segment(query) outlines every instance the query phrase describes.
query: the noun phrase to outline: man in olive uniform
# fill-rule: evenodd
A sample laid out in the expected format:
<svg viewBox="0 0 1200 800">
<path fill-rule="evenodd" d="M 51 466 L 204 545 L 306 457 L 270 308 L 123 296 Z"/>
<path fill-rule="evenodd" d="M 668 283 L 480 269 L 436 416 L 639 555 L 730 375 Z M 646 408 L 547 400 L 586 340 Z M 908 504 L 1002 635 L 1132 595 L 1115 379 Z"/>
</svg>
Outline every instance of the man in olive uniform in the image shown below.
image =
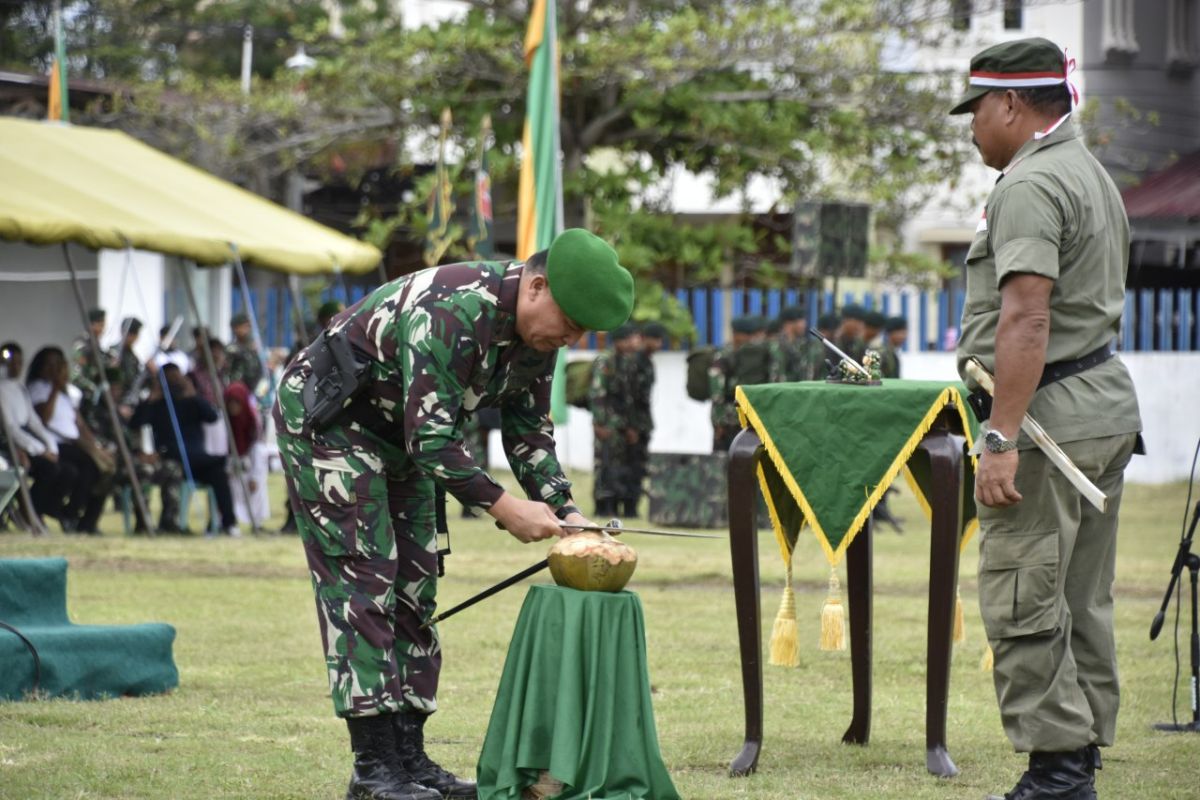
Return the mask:
<svg viewBox="0 0 1200 800">
<path fill-rule="evenodd" d="M 648 448 L 654 425 L 652 409 L 652 395 L 656 377 L 653 356 L 662 349 L 668 334 L 667 329 L 659 322 L 651 321 L 641 327 L 641 346 L 635 358 L 631 392 L 633 396 L 633 425 L 638 435 L 637 442 L 631 447 L 631 481 L 637 488 L 637 494 L 626 498 L 623 516 L 636 519 L 639 515 L 638 507 L 643 490 L 643 484 L 648 472 L 649 456 Z"/>
<path fill-rule="evenodd" d="M 85 333 L 75 338 L 72 345 L 71 382 L 82 391 L 84 404 L 91 404 L 103 402 L 99 393 L 102 382 L 101 369 L 109 364 L 96 365 L 94 359 L 89 337 Z M 93 334 L 98 342 L 104 333 L 106 321 L 106 311 L 95 306 L 88 311 L 88 322 Z"/>
<path fill-rule="evenodd" d="M 887 317 L 879 311 L 867 310 L 863 316 L 863 331 L 862 338 L 866 347 L 878 350 L 882 349 L 883 344 L 878 340 L 886 325 Z"/>
<path fill-rule="evenodd" d="M 771 354 L 765 338 L 766 319 L 757 315 L 749 315 L 736 318 L 731 322 L 732 341 L 721 347 L 714 358 L 709 370 L 712 403 L 711 418 L 714 432 L 713 439 L 713 452 L 727 451 L 741 427 L 736 410 L 735 393 L 737 385 L 770 383 L 771 377 Z"/>
<path fill-rule="evenodd" d="M 811 346 L 814 342 L 820 347 L 819 342 L 807 335 L 807 318 L 804 308 L 798 305 L 782 308 L 778 318 L 781 325 L 780 335 L 774 345 L 771 382 L 789 382 L 813 379 L 814 369 L 812 358 L 815 353 Z"/>
<path fill-rule="evenodd" d="M 881 375 L 885 378 L 900 378 L 900 354 L 907 339 L 908 325 L 906 318 L 896 316 L 887 318 L 883 326 L 884 334 L 883 343 L 881 348 L 882 354 Z"/>
<path fill-rule="evenodd" d="M 1142 429 L 1134 387 L 1125 365 L 1111 352 L 1123 309 L 1130 232 L 1120 195 L 1104 169 L 1087 150 L 1072 117 L 1072 96 L 1062 51 L 1049 40 L 1034 38 L 995 45 L 972 58 L 969 90 L 950 113 L 971 113 L 973 137 L 985 164 L 1001 172 L 966 258 L 966 297 L 957 352 L 960 375 L 968 358 L 976 356 L 995 377 L 995 393 L 976 475 L 981 528 L 979 590 L 982 617 L 995 657 L 994 679 L 1004 729 L 1017 752 L 1029 753 L 1029 769 L 1005 797 L 1011 800 L 1092 800 L 1100 748 L 1113 744 L 1119 697 L 1113 625 L 1112 590 L 1123 474 Z M 1019 429 L 1027 410 L 1107 498 L 1107 512 L 1096 511 Z"/>
<path fill-rule="evenodd" d="M 636 502 L 641 489 L 641 474 L 635 474 L 633 462 L 639 435 L 636 425 L 635 397 L 636 363 L 641 344 L 640 332 L 635 325 L 626 323 L 609 334 L 612 347 L 598 354 L 593 364 L 589 403 L 593 418 L 594 446 L 594 478 L 593 491 L 596 517 L 628 516 L 627 505 L 636 511 Z"/>
<path fill-rule="evenodd" d="M 241 381 L 253 394 L 263 375 L 263 365 L 254 340 L 250 319 L 246 313 L 240 312 L 231 317 L 231 331 L 235 339 L 226 349 L 226 360 L 227 366 L 225 380 L 226 384 Z"/>
<path fill-rule="evenodd" d="M 847 304 L 842 308 L 839 326 L 832 341 L 846 354 L 861 365 L 868 345 L 864 339 L 866 310 L 857 304 Z"/>
<path fill-rule="evenodd" d="M 484 510 L 522 543 L 560 535 L 560 523 L 591 524 L 577 510 L 556 453 L 549 413 L 551 383 L 558 349 L 576 342 L 586 330 L 609 330 L 627 321 L 633 305 L 633 281 L 610 246 L 587 231 L 572 228 L 525 262 L 470 262 L 432 267 L 389 282 L 334 318 L 325 336 L 301 352 L 284 373 L 274 414 L 285 478 L 312 576 L 334 709 L 347 722 L 355 761 L 348 797 L 382 800 L 435 800 L 441 797 L 475 797 L 475 785 L 443 770 L 424 753 L 424 724 L 434 710 L 442 656 L 436 629 L 420 627 L 434 615 L 437 583 L 435 484 L 466 504 Z M 500 408 L 504 448 L 529 501 L 510 495 L 463 449 L 462 428 L 466 416 L 488 405 Z"/>
<path fill-rule="evenodd" d="M 809 344 L 814 380 L 823 380 L 829 375 L 831 362 L 835 363 L 838 359 L 822 342 L 814 337 L 809 337 L 813 340 Z M 833 341 L 841 324 L 841 318 L 837 313 L 828 312 L 818 316 L 817 331 L 828 340 Z"/>
</svg>

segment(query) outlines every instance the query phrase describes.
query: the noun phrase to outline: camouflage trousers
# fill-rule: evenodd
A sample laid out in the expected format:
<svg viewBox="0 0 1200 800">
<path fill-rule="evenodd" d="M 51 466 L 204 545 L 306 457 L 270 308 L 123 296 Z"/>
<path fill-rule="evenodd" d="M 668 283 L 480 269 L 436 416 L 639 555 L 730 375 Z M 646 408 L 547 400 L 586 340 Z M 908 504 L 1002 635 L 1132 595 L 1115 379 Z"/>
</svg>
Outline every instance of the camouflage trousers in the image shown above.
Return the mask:
<svg viewBox="0 0 1200 800">
<path fill-rule="evenodd" d="M 625 439 L 623 430 L 617 430 L 605 440 L 596 439 L 594 445 L 594 480 L 593 495 L 598 507 L 612 501 L 636 501 L 642 495 L 642 484 L 645 473 L 645 446 L 640 443 L 630 443 Z"/>
<path fill-rule="evenodd" d="M 437 583 L 434 483 L 417 470 L 403 449 L 372 437 L 356 423 L 338 424 L 310 436 L 291 433 L 302 429 L 303 412 L 297 392 L 286 383 L 281 387 L 275 414 L 279 448 L 291 504 L 311 574 L 332 699 L 338 717 L 362 716 L 411 710 L 434 712 L 442 657 L 436 630 L 418 628 L 434 614 Z"/>
<path fill-rule="evenodd" d="M 134 462 L 139 481 L 143 487 L 156 486 L 159 490 L 161 508 L 158 526 L 159 531 L 174 531 L 181 528 L 180 519 L 181 490 L 184 474 L 180 462 L 160 458 L 151 464 L 134 455 Z M 122 469 L 116 473 L 115 495 L 119 501 L 122 488 L 131 485 L 128 477 Z M 137 530 L 145 530 L 147 526 L 141 516 L 141 511 L 135 502 L 133 506 Z"/>
</svg>

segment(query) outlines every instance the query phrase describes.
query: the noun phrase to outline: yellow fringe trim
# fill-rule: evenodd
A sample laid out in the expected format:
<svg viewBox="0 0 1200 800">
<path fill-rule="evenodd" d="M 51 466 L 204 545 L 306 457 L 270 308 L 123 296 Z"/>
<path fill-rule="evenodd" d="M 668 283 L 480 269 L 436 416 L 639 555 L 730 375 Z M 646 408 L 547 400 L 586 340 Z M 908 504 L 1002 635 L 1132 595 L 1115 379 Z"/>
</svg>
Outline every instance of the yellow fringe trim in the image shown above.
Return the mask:
<svg viewBox="0 0 1200 800">
<path fill-rule="evenodd" d="M 792 570 L 789 562 L 786 572 L 786 581 L 779 609 L 773 627 L 770 643 L 769 665 L 795 667 L 799 665 L 798 630 L 796 618 L 795 598 L 792 586 Z"/>
<path fill-rule="evenodd" d="M 735 388 L 735 399 L 740 421 L 753 427 L 763 443 L 768 455 L 819 541 L 831 566 L 837 565 L 879 501 L 903 468 L 943 408 L 949 405 L 954 406 L 961 417 L 968 444 L 972 442 L 965 404 L 957 388 L 949 386 L 940 393 L 874 489 L 870 491 L 866 502 L 852 522 L 848 531 L 835 551 L 807 499 L 787 467 L 780 451 L 746 397 L 742 385 Z M 759 477 L 769 508 L 774 504 L 760 472 Z M 772 523 L 778 525 L 777 514 L 772 510 Z M 777 537 L 782 538 L 781 528 L 777 528 Z"/>
<path fill-rule="evenodd" d="M 844 651 L 846 647 L 846 641 L 845 628 L 846 624 L 844 608 L 840 598 L 840 586 L 837 575 L 836 569 L 831 569 L 831 574 L 829 582 L 829 594 L 822 609 L 819 648 L 823 651 Z"/>
<path fill-rule="evenodd" d="M 992 671 L 994 666 L 994 654 L 990 644 L 986 649 L 980 662 L 980 667 L 981 671 L 988 672 Z"/>
<path fill-rule="evenodd" d="M 955 610 L 954 615 L 952 641 L 955 643 L 960 643 L 966 640 L 965 632 L 964 613 L 963 603 L 960 596 L 956 594 Z"/>
</svg>

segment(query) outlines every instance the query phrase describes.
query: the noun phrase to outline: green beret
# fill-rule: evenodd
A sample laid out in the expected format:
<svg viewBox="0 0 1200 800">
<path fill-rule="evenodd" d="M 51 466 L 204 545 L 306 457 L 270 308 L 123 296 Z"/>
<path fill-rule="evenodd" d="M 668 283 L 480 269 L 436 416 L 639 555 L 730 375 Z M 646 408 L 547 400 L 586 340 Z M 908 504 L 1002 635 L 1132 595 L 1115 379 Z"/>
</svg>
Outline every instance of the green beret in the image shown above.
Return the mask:
<svg viewBox="0 0 1200 800">
<path fill-rule="evenodd" d="M 896 316 L 887 318 L 883 327 L 886 332 L 892 332 L 898 330 L 906 330 L 908 326 L 907 320 L 902 317 Z"/>
<path fill-rule="evenodd" d="M 829 329 L 836 328 L 840 323 L 841 318 L 835 313 L 830 312 L 820 315 L 818 319 L 818 328 L 825 329 Z"/>
<path fill-rule="evenodd" d="M 106 313 L 103 308 L 94 307 L 88 310 L 87 316 L 89 323 L 104 322 L 106 318 Z"/>
<path fill-rule="evenodd" d="M 799 305 L 791 305 L 784 308 L 780 311 L 778 319 L 782 322 L 790 322 L 804 319 L 807 315 L 805 308 Z"/>
<path fill-rule="evenodd" d="M 239 312 L 232 315 L 230 323 L 231 327 L 235 327 L 243 324 L 247 324 L 250 322 L 249 317 L 245 312 Z"/>
<path fill-rule="evenodd" d="M 1063 53 L 1056 44 L 1045 38 L 1035 37 L 997 44 L 978 53 L 970 61 L 969 87 L 949 113 L 954 114 L 968 113 L 973 102 L 991 91 L 1028 88 L 1059 84 L 1066 88 L 1067 79 L 1066 62 Z"/>
<path fill-rule="evenodd" d="M 767 323 L 765 318 L 759 315 L 745 315 L 733 319 L 731 323 L 731 328 L 735 333 L 748 334 L 755 334 L 765 330 Z"/>
<path fill-rule="evenodd" d="M 613 342 L 621 341 L 632 337 L 639 334 L 639 329 L 635 324 L 629 323 L 625 323 L 612 330 L 609 334 L 609 339 Z"/>
<path fill-rule="evenodd" d="M 589 330 L 609 331 L 626 322 L 632 312 L 634 301 L 634 288 L 632 275 L 619 264 L 616 251 L 602 239 L 583 229 L 566 229 L 553 240 L 547 255 L 546 278 L 552 297 L 566 316 L 579 326 Z"/>
<path fill-rule="evenodd" d="M 344 306 L 339 300 L 331 300 L 325 302 L 320 305 L 317 311 L 317 315 L 318 319 L 325 318 L 330 318 L 344 310 Z"/>
<path fill-rule="evenodd" d="M 642 335 L 647 338 L 666 339 L 668 334 L 667 328 L 658 321 L 652 321 L 645 324 L 642 328 Z"/>
<path fill-rule="evenodd" d="M 867 326 L 875 328 L 883 328 L 886 322 L 887 318 L 885 315 L 877 311 L 871 310 L 865 313 L 863 320 Z"/>
<path fill-rule="evenodd" d="M 863 307 L 856 304 L 847 304 L 842 307 L 841 314 L 842 319 L 851 319 L 865 322 L 866 318 L 866 311 Z"/>
<path fill-rule="evenodd" d="M 778 334 L 782 327 L 783 321 L 777 318 L 769 321 L 766 328 L 767 334 L 772 336 Z"/>
</svg>

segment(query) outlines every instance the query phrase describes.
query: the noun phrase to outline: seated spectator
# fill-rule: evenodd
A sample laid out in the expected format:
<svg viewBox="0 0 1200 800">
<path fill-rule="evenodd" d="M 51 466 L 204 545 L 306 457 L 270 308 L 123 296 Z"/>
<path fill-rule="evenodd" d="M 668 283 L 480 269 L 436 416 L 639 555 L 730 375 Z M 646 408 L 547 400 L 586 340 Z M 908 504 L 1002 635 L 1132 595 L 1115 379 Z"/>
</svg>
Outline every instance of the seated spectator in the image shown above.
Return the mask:
<svg viewBox="0 0 1200 800">
<path fill-rule="evenodd" d="M 115 462 L 111 455 L 99 447 L 94 436 L 78 412 L 83 394 L 69 382 L 69 365 L 62 349 L 51 346 L 40 349 L 31 361 L 27 376 L 29 396 L 43 424 L 57 443 L 60 463 L 73 468 L 78 477 L 74 481 L 61 487 L 66 493 L 67 500 L 58 517 L 62 530 L 66 533 L 76 532 L 98 534 L 97 523 L 115 471 Z"/>
<path fill-rule="evenodd" d="M 240 382 L 235 382 L 226 388 L 224 398 L 229 417 L 235 445 L 236 456 L 240 459 L 249 494 L 248 499 L 239 482 L 235 481 L 233 487 L 236 511 L 239 522 L 255 525 L 265 522 L 270 514 L 269 501 L 267 490 L 268 457 L 266 444 L 262 441 L 260 423 L 255 400 L 247 387 Z"/>
<path fill-rule="evenodd" d="M 196 348 L 197 353 L 192 360 L 193 368 L 189 376 L 196 389 L 197 395 L 215 408 L 220 408 L 219 395 L 225 380 L 226 353 L 224 344 L 217 338 L 209 338 L 209 348 L 216 370 L 215 374 L 208 369 L 207 362 L 200 347 Z M 228 436 L 224 421 L 219 418 L 215 421 L 204 425 L 204 449 L 208 454 L 224 456 L 229 454 Z"/>
<path fill-rule="evenodd" d="M 158 528 L 160 532 L 181 532 L 179 519 L 181 486 L 184 477 L 180 463 L 162 458 L 155 452 L 144 453 L 140 440 L 141 428 L 132 426 L 122 419 L 120 432 L 131 455 L 138 478 L 143 487 L 158 486 L 161 506 Z M 117 449 L 117 441 L 112 426 L 111 416 L 105 406 L 85 406 L 84 419 L 102 446 L 113 452 Z M 124 384 L 124 374 L 118 368 L 111 368 L 107 375 L 114 402 L 129 395 Z M 114 496 L 119 498 L 120 492 L 131 485 L 126 470 L 119 470 L 115 478 Z M 146 532 L 148 527 L 136 502 L 133 508 L 136 521 L 135 532 Z"/>
<path fill-rule="evenodd" d="M 151 426 L 159 454 L 169 460 L 180 462 L 196 482 L 211 487 L 218 505 L 223 530 L 230 536 L 240 536 L 233 506 L 230 485 L 225 471 L 226 457 L 207 453 L 204 449 L 204 423 L 218 420 L 217 412 L 212 405 L 197 395 L 195 386 L 175 364 L 166 363 L 151 382 L 151 395 L 136 408 L 130 422 L 135 427 L 147 424 Z"/>
<path fill-rule="evenodd" d="M 19 379 L 24 367 L 22 348 L 15 341 L 0 346 L 0 411 L 11 433 L 20 465 L 27 470 L 32 483 L 30 494 L 35 513 L 61 520 L 67 496 L 78 479 L 78 475 L 73 466 L 59 460 L 58 442 L 46 429 L 34 408 L 27 389 Z"/>
</svg>

